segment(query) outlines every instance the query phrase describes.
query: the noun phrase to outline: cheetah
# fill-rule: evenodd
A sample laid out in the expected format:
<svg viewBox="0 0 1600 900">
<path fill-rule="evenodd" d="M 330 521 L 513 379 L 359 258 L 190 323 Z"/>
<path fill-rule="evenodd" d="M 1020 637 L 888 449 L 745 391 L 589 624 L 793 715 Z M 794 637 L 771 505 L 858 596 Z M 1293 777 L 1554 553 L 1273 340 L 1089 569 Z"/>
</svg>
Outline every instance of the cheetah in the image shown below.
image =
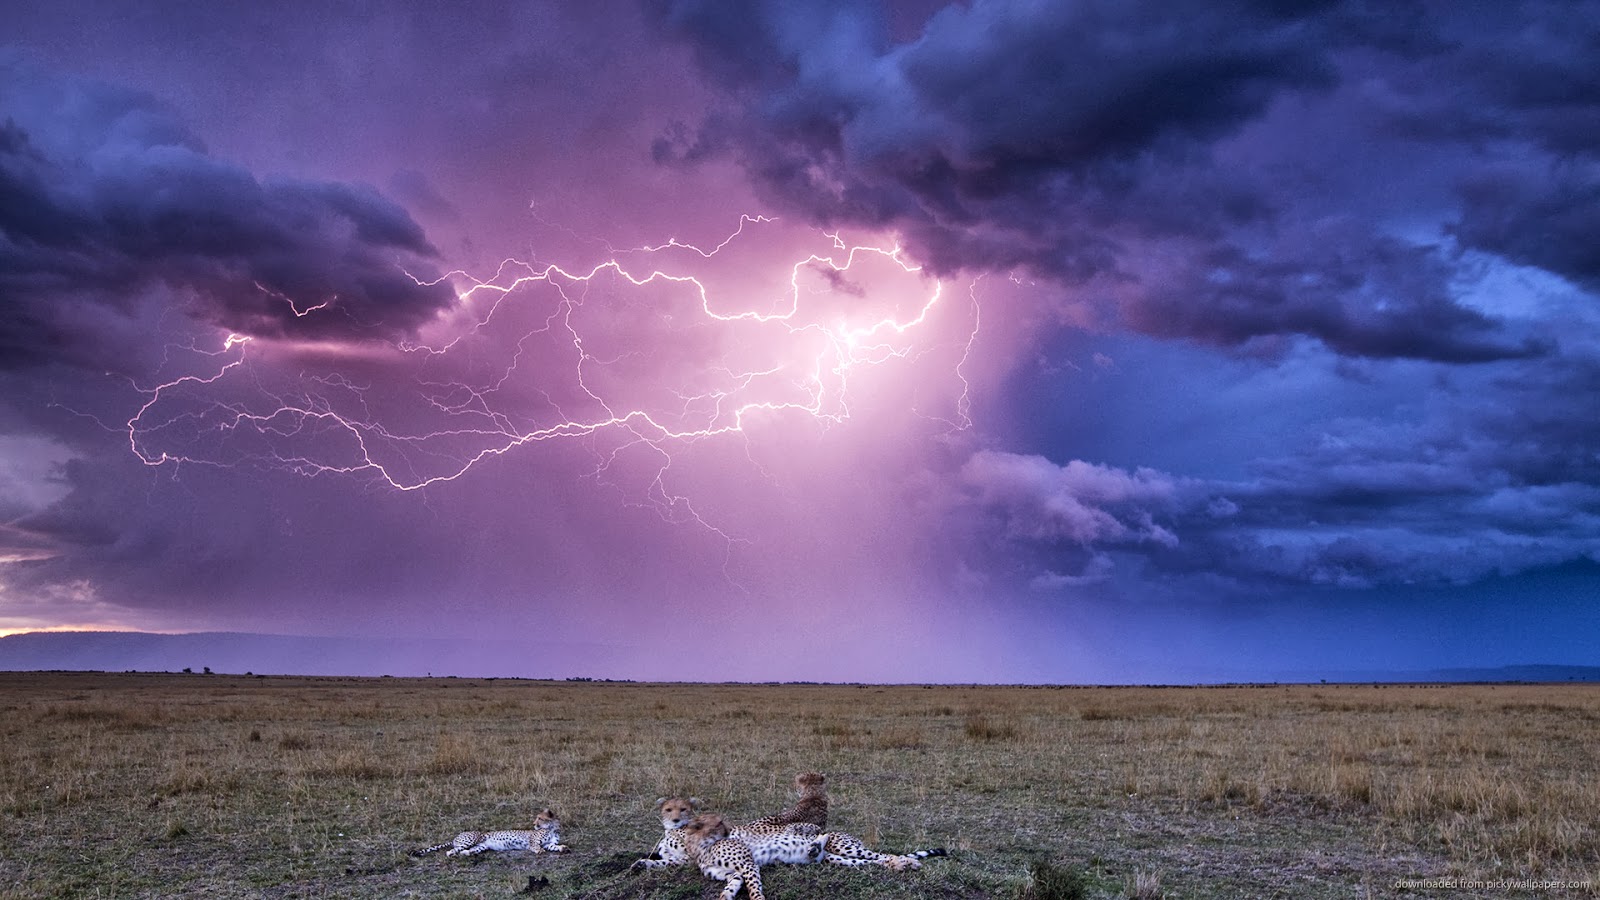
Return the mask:
<svg viewBox="0 0 1600 900">
<path fill-rule="evenodd" d="M 779 813 L 752 821 L 749 825 L 786 825 L 798 823 L 810 823 L 825 831 L 827 825 L 828 803 L 825 775 L 815 772 L 805 772 L 797 775 L 793 781 L 799 798 L 794 806 L 783 809 Z"/>
<path fill-rule="evenodd" d="M 798 864 L 821 862 L 850 866 L 874 864 L 897 871 L 921 868 L 920 859 L 947 855 L 943 848 L 912 851 L 905 854 L 881 854 L 867 849 L 858 838 L 843 832 L 819 833 L 814 823 L 799 823 L 783 826 L 767 825 L 758 820 L 747 825 L 730 828 L 730 836 L 748 845 L 758 865 L 777 863 Z M 699 798 L 681 797 L 659 798 L 656 803 L 664 833 L 649 857 L 637 860 L 633 865 L 634 870 L 653 869 L 682 864 L 689 861 L 681 829 L 696 813 L 700 806 Z M 813 853 L 812 846 L 820 836 L 822 843 L 822 853 Z"/>
<path fill-rule="evenodd" d="M 816 861 L 823 853 L 827 837 L 813 823 L 796 823 L 782 826 L 751 824 L 731 827 L 730 837 L 747 845 L 759 866 L 775 863 L 802 864 Z"/>
<path fill-rule="evenodd" d="M 553 810 L 546 808 L 535 818 L 535 826 L 532 830 L 466 831 L 460 833 L 451 841 L 411 851 L 411 856 L 422 856 L 448 847 L 447 856 L 469 856 L 487 851 L 530 850 L 535 853 L 567 851 L 567 847 L 560 843 L 560 822 Z"/>
<path fill-rule="evenodd" d="M 714 879 L 725 881 L 726 885 L 719 896 L 719 900 L 732 900 L 743 887 L 748 893 L 750 900 L 765 900 L 758 866 L 749 846 L 743 842 L 730 837 L 731 830 L 720 816 L 713 814 L 700 814 L 681 828 L 686 853 L 699 867 L 704 874 Z M 813 852 L 820 852 L 821 840 L 812 844 Z"/>
<path fill-rule="evenodd" d="M 633 869 L 652 869 L 681 864 L 689 861 L 681 830 L 696 814 L 702 804 L 699 798 L 676 796 L 659 798 L 656 803 L 664 833 L 649 857 L 637 860 L 633 865 Z"/>
<path fill-rule="evenodd" d="M 753 824 L 729 828 L 730 837 L 749 846 L 757 866 L 776 862 L 793 863 L 812 862 L 820 856 L 824 838 L 815 824 L 797 823 L 783 826 Z M 634 869 L 653 869 L 689 862 L 682 827 L 695 816 L 700 806 L 699 798 L 672 797 L 658 799 L 657 805 L 664 833 L 649 857 L 638 860 L 632 865 Z"/>
<path fill-rule="evenodd" d="M 842 832 L 819 833 L 812 823 L 798 823 L 777 829 L 773 826 L 744 825 L 731 828 L 731 836 L 748 844 L 760 865 L 775 863 L 802 864 L 817 862 L 848 866 L 877 865 L 896 871 L 921 868 L 921 859 L 947 855 L 943 848 L 911 851 L 905 854 L 883 854 L 870 850 L 855 836 Z M 813 852 L 812 844 L 821 844 L 821 853 Z"/>
<path fill-rule="evenodd" d="M 828 801 L 825 775 L 817 772 L 803 772 L 795 777 L 794 783 L 798 796 L 796 804 L 773 815 L 755 820 L 742 828 L 755 829 L 765 826 L 786 825 L 798 828 L 803 823 L 815 824 L 819 829 L 827 829 Z M 947 855 L 943 847 L 895 855 L 877 853 L 866 848 L 860 840 L 844 832 L 830 832 L 825 835 L 827 841 L 821 861 L 850 866 L 875 864 L 898 871 L 921 868 L 920 859 Z M 798 862 L 803 860 L 778 859 L 774 861 Z"/>
</svg>

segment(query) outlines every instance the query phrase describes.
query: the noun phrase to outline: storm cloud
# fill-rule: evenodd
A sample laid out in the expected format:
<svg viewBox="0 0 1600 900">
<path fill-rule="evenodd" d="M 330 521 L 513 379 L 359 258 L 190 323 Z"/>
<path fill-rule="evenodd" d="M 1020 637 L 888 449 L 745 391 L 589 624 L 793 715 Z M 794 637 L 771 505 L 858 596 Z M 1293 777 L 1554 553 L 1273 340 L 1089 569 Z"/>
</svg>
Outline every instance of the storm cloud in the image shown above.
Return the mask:
<svg viewBox="0 0 1600 900">
<path fill-rule="evenodd" d="M 798 12 L 782 4 L 670 4 L 661 15 L 692 44 L 706 71 L 727 88 L 727 105 L 658 141 L 657 158 L 688 163 L 720 156 L 736 158 L 771 201 L 820 222 L 897 229 L 923 258 L 944 271 L 1023 271 L 1054 281 L 1071 301 L 1098 307 L 1105 326 L 1238 348 L 1281 337 L 1309 337 L 1351 356 L 1481 362 L 1547 352 L 1549 347 L 1458 301 L 1453 248 L 1443 233 L 1420 240 L 1366 220 L 1335 195 L 1304 197 L 1296 170 L 1308 161 L 1295 138 L 1271 144 L 1257 132 L 1267 123 L 1291 130 L 1320 106 L 1355 109 L 1342 140 L 1357 146 L 1432 131 L 1428 140 L 1450 147 L 1436 158 L 1457 168 L 1463 219 L 1454 232 L 1463 244 L 1585 278 L 1584 191 L 1561 190 L 1542 171 L 1514 184 L 1485 174 L 1457 152 L 1483 136 L 1442 127 L 1467 118 L 1477 94 L 1423 77 L 1429 71 L 1491 67 L 1511 77 L 1520 114 L 1501 124 L 1505 140 L 1561 144 L 1555 122 L 1532 111 L 1555 105 L 1584 119 L 1597 109 L 1586 86 L 1548 96 L 1530 87 L 1551 73 L 1512 62 L 1530 48 L 1456 42 L 1475 7 L 1414 8 L 1404 26 L 1382 27 L 1357 4 L 976 3 L 942 10 L 911 40 L 892 42 L 880 10 L 854 3 Z M 1555 27 L 1554 12 L 1523 4 L 1524 30 Z M 1553 246 L 1532 235 L 1558 232 Z M 1557 61 L 1558 75 L 1580 77 Z"/>
<path fill-rule="evenodd" d="M 141 298 L 153 289 L 175 294 L 174 306 L 197 321 L 252 336 L 305 339 L 391 339 L 410 334 L 454 300 L 447 286 L 419 284 L 413 276 L 431 280 L 436 252 L 407 212 L 366 186 L 262 177 L 210 156 L 174 113 L 150 97 L 125 89 L 48 74 L 15 60 L 0 61 L 0 216 L 0 307 L 5 310 L 0 366 L 26 366 L 61 360 L 88 367 L 115 367 L 126 322 L 140 315 Z"/>
<path fill-rule="evenodd" d="M 449 9 L 325 9 L 300 17 L 223 4 L 181 15 L 95 0 L 17 8 L 0 55 L 0 630 L 84 626 L 506 641 L 530 648 L 610 647 L 605 676 L 996 681 L 1271 677 L 1283 670 L 1593 662 L 1600 550 L 1600 262 L 1594 251 L 1600 195 L 1600 19 L 1591 5 L 1532 2 L 834 2 L 615 0 L 573 6 L 477 0 Z"/>
</svg>

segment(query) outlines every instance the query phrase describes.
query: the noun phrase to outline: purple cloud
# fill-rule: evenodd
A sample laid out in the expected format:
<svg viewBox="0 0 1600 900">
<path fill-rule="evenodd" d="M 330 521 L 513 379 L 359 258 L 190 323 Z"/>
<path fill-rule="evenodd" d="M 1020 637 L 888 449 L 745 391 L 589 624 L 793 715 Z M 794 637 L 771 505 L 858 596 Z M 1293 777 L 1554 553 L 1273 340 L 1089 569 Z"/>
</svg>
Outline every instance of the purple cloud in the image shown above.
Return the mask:
<svg viewBox="0 0 1600 900">
<path fill-rule="evenodd" d="M 1350 78 L 1375 77 L 1358 69 L 1362 52 L 1389 53 L 1398 80 L 1446 46 L 1399 39 L 1333 3 L 1288 10 L 1268 4 L 1197 4 L 1182 13 L 1184 28 L 1174 28 L 1171 4 L 1024 6 L 990 1 L 943 9 L 911 40 L 895 45 L 872 9 L 848 4 L 799 14 L 780 4 L 685 2 L 669 6 L 663 17 L 688 38 L 707 72 L 727 88 L 729 103 L 694 129 L 681 129 L 657 141 L 657 158 L 688 163 L 724 155 L 738 160 L 773 202 L 822 222 L 892 229 L 936 269 L 1002 272 L 1024 269 L 1061 284 L 1076 301 L 1101 306 L 1107 326 L 1234 347 L 1259 339 L 1304 335 L 1353 356 L 1482 362 L 1548 352 L 1545 345 L 1506 333 L 1503 322 L 1460 304 L 1452 291 L 1453 266 L 1447 250 L 1301 211 L 1275 180 L 1294 158 L 1272 159 L 1272 170 L 1237 162 L 1227 144 L 1283 106 L 1312 103 Z"/>
<path fill-rule="evenodd" d="M 1006 533 L 1012 537 L 1036 541 L 1068 541 L 1081 544 L 1114 544 L 1148 542 L 1171 546 L 1177 539 L 1155 521 L 1156 514 L 1170 509 L 1178 499 L 1179 487 L 1169 476 L 1148 470 L 1128 472 L 1075 460 L 1059 467 L 1044 458 L 981 450 L 962 464 L 960 482 L 971 491 L 976 505 L 997 512 L 1003 520 Z"/>
<path fill-rule="evenodd" d="M 32 365 L 58 359 L 88 366 L 115 366 L 117 322 L 138 315 L 139 298 L 152 287 L 177 292 L 184 313 L 197 321 L 254 336 L 336 340 L 392 338 L 411 334 L 455 299 L 447 286 L 418 284 L 406 269 L 423 278 L 432 275 L 436 253 L 410 215 L 368 187 L 341 183 L 259 178 L 238 167 L 211 157 L 171 112 L 147 96 L 112 87 L 51 76 L 11 61 L 0 66 L 8 88 L 0 107 L 0 298 L 8 310 L 0 366 Z"/>
</svg>

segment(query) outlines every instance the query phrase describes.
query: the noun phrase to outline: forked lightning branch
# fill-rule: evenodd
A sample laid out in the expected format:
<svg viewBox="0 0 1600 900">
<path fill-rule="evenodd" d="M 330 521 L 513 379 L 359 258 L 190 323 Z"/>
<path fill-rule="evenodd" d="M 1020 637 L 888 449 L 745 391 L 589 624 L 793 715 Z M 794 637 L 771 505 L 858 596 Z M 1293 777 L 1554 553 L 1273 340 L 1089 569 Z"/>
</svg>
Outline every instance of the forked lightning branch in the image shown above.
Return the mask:
<svg viewBox="0 0 1600 900">
<path fill-rule="evenodd" d="M 189 352 L 146 387 L 126 426 L 130 450 L 149 467 L 255 466 L 319 477 L 353 477 L 395 491 L 415 491 L 465 478 L 487 461 L 555 442 L 581 441 L 594 460 L 591 474 L 602 477 L 625 456 L 647 471 L 624 501 L 652 505 L 667 521 L 707 523 L 671 478 L 674 458 L 699 442 L 746 439 L 757 429 L 797 421 L 825 429 L 855 421 L 858 393 L 894 381 L 939 382 L 939 401 L 916 414 L 956 429 L 967 427 L 968 385 L 963 371 L 979 329 L 976 293 L 927 276 L 894 242 L 849 242 L 839 234 L 804 230 L 809 244 L 785 259 L 757 241 L 779 225 L 771 218 L 744 216 L 735 231 L 708 248 L 676 240 L 622 251 L 585 268 L 507 260 L 488 278 L 457 271 L 421 284 L 451 283 L 457 303 L 409 342 L 301 343 L 233 333 L 219 335 L 217 350 Z M 337 297 L 295 300 L 259 287 L 298 319 L 341 314 Z M 255 366 L 253 360 L 295 358 L 294 378 L 278 376 L 285 366 Z"/>
</svg>

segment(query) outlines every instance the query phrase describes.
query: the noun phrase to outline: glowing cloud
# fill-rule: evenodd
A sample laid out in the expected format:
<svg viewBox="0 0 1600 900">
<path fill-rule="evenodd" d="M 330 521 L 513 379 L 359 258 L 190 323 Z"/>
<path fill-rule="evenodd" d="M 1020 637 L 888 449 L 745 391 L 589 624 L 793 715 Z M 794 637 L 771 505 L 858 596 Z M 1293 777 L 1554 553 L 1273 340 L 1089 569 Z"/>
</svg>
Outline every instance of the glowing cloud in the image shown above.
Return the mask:
<svg viewBox="0 0 1600 900">
<path fill-rule="evenodd" d="M 958 369 L 971 352 L 978 325 L 976 296 L 928 277 L 894 243 L 853 243 L 840 234 L 788 228 L 768 218 L 744 216 L 735 231 L 708 249 L 678 240 L 627 250 L 585 268 L 507 260 L 487 279 L 456 271 L 424 284 L 455 283 L 459 302 L 412 341 L 310 344 L 227 333 L 216 350 L 179 354 L 125 425 L 131 451 L 148 466 L 264 466 L 312 476 L 351 475 L 397 491 L 414 491 L 462 478 L 484 461 L 547 442 L 580 441 L 593 460 L 592 473 L 627 485 L 628 502 L 650 504 L 668 521 L 708 523 L 669 478 L 675 455 L 699 442 L 745 435 L 795 419 L 828 428 L 855 419 L 859 405 L 899 404 L 950 429 L 966 424 L 966 384 Z M 338 296 L 305 307 L 279 296 L 296 318 L 340 313 Z M 256 358 L 296 356 L 298 367 L 251 365 Z"/>
</svg>

